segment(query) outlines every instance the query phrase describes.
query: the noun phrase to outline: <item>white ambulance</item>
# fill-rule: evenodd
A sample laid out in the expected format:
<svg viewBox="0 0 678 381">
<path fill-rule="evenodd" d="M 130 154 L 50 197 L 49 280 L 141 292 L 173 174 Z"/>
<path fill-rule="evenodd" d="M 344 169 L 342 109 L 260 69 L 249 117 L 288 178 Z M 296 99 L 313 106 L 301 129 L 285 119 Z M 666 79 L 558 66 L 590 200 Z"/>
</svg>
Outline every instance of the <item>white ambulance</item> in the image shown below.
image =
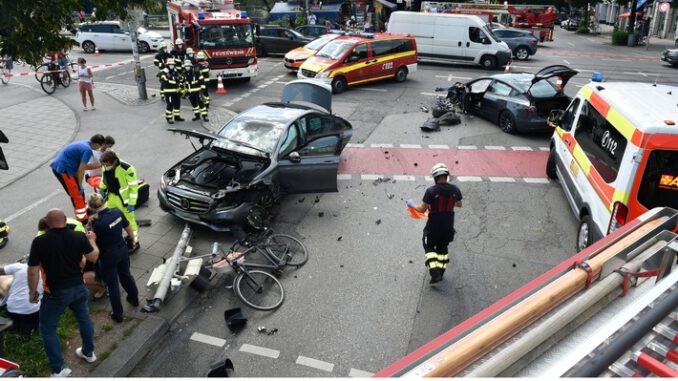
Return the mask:
<svg viewBox="0 0 678 381">
<path fill-rule="evenodd" d="M 603 82 L 601 73 L 594 73 L 594 81 L 581 88 L 566 110 L 553 110 L 548 121 L 556 130 L 551 140 L 546 172 L 551 179 L 559 179 L 569 204 L 580 221 L 576 245 L 577 250 L 582 250 L 609 233 L 654 207 L 667 206 L 678 210 L 678 120 L 678 87 L 643 83 L 621 82 Z"/>
</svg>

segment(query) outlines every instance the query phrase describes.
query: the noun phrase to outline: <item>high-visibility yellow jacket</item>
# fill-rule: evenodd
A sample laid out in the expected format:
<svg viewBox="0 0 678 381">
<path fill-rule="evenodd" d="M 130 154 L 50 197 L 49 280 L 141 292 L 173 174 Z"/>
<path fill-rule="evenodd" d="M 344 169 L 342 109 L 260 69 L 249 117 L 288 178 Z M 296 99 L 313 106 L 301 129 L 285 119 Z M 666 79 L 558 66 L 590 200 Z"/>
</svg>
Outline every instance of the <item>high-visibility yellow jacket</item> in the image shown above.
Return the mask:
<svg viewBox="0 0 678 381">
<path fill-rule="evenodd" d="M 102 175 L 102 181 L 100 185 L 100 189 L 120 196 L 125 206 L 129 205 L 136 206 L 138 195 L 139 182 L 135 168 L 127 162 L 120 161 L 120 164 L 112 170 L 108 170 L 104 169 Z"/>
</svg>

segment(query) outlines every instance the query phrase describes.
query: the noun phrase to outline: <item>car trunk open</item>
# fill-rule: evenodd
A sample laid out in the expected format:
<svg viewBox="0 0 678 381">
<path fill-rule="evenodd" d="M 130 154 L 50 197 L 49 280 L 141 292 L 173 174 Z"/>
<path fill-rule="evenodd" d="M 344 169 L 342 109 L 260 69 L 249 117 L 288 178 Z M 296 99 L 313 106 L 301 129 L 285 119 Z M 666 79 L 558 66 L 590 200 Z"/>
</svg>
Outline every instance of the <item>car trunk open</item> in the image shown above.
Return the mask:
<svg viewBox="0 0 678 381">
<path fill-rule="evenodd" d="M 552 110 L 562 110 L 566 109 L 571 101 L 570 97 L 564 94 L 561 94 L 554 97 L 546 98 L 534 98 L 534 106 L 536 107 L 538 115 L 548 117 Z"/>
</svg>

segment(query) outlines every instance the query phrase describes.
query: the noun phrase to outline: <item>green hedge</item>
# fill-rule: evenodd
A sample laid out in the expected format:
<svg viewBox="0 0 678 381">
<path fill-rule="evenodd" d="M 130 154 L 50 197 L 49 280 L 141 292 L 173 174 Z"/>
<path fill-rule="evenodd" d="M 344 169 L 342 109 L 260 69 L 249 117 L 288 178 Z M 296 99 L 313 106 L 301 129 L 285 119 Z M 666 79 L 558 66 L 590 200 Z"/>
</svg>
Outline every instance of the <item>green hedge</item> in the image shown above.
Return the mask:
<svg viewBox="0 0 678 381">
<path fill-rule="evenodd" d="M 583 26 L 581 27 L 579 27 L 576 31 L 577 34 L 586 34 L 590 33 L 590 31 L 587 27 Z"/>
<path fill-rule="evenodd" d="M 628 39 L 628 33 L 624 31 L 616 30 L 614 30 L 612 36 L 612 44 L 615 45 L 620 45 L 624 46 L 627 45 Z"/>
</svg>

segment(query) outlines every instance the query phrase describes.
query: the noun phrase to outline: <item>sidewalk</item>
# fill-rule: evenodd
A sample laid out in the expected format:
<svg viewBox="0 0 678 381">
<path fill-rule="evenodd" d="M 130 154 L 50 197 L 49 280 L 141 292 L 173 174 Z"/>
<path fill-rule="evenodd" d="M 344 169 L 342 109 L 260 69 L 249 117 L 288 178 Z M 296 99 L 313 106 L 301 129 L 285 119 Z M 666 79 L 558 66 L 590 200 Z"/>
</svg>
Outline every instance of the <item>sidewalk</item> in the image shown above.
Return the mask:
<svg viewBox="0 0 678 381">
<path fill-rule="evenodd" d="M 600 24 L 600 33 L 596 34 L 582 35 L 583 36 L 589 36 L 601 40 L 605 46 L 606 45 L 612 46 L 616 49 L 618 48 L 620 52 L 632 52 L 646 55 L 650 55 L 658 59 L 658 55 L 666 49 L 673 48 L 675 44 L 673 39 L 661 39 L 651 35 L 649 46 L 640 46 L 632 47 L 612 45 L 612 34 L 614 29 L 612 25 L 604 25 Z"/>
</svg>

